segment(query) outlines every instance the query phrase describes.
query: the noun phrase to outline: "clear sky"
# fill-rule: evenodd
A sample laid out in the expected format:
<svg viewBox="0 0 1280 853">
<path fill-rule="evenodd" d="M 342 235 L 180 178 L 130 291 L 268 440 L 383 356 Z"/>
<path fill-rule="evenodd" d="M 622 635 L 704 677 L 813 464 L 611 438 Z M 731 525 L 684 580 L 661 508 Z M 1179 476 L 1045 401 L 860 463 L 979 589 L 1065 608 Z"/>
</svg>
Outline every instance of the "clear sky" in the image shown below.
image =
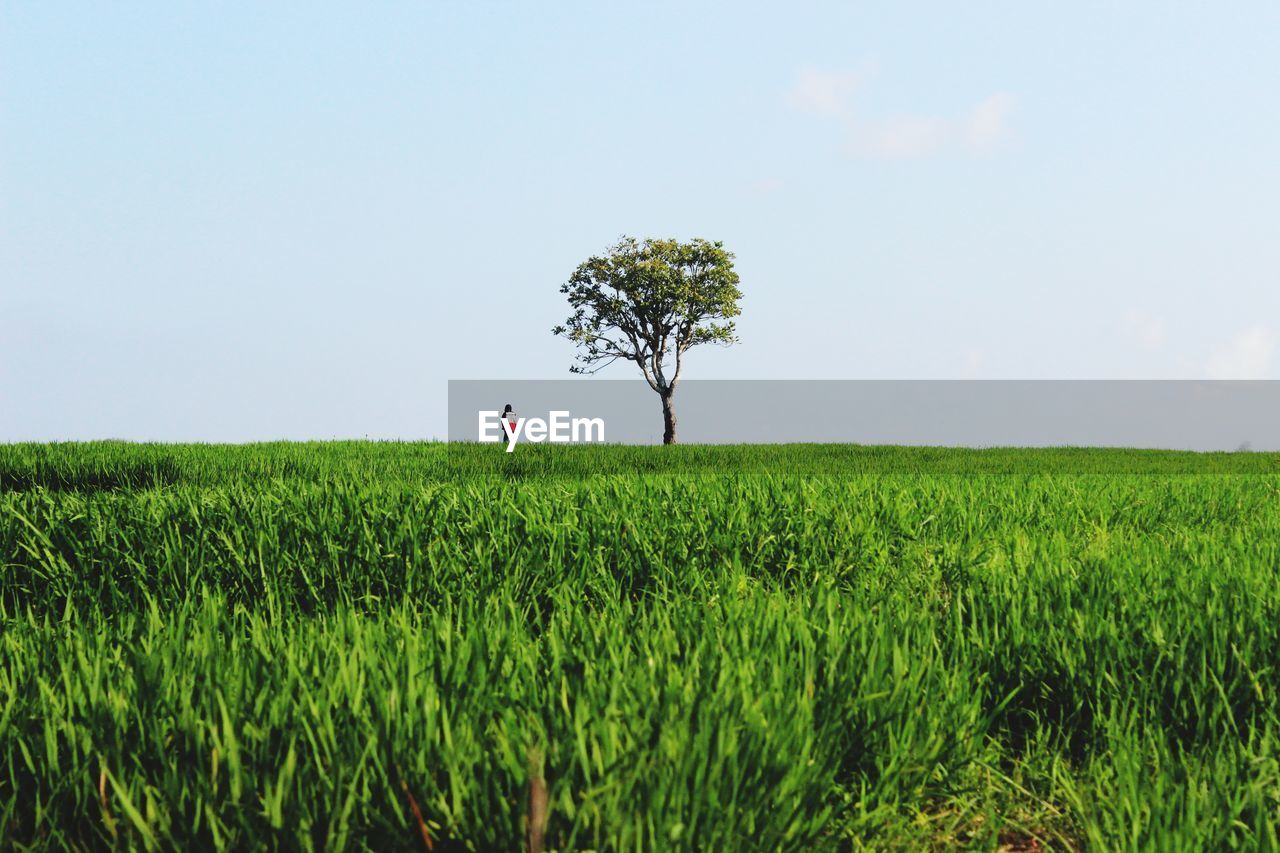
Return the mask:
<svg viewBox="0 0 1280 853">
<path fill-rule="evenodd" d="M 447 379 L 564 378 L 573 349 L 548 331 L 568 313 L 557 288 L 578 262 L 625 234 L 721 239 L 736 255 L 744 293 L 737 348 L 693 350 L 685 374 L 696 378 L 1280 378 L 1280 4 L 1273 1 L 1218 3 L 586 3 L 35 3 L 0 4 L 0 440 L 99 438 L 178 440 L 444 436 Z M 601 376 L 632 378 L 621 362 Z"/>
</svg>

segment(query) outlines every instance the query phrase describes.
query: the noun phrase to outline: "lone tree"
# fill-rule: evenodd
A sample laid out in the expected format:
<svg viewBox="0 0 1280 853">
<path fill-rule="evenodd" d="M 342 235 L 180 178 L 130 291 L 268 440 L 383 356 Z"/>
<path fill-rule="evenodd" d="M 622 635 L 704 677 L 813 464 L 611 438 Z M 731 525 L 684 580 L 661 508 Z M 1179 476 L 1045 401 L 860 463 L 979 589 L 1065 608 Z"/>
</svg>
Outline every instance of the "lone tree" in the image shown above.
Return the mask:
<svg viewBox="0 0 1280 853">
<path fill-rule="evenodd" d="M 580 347 L 572 373 L 595 373 L 619 359 L 637 363 L 649 385 L 661 397 L 664 425 L 664 445 L 676 442 L 676 420 L 672 400 L 687 349 L 705 343 L 729 345 L 737 341 L 732 317 L 739 315 L 739 277 L 733 268 L 734 255 L 723 248 L 723 243 L 697 239 L 684 243 L 673 240 L 623 238 L 604 254 L 584 261 L 561 288 L 574 312 L 563 325 L 553 328 L 553 333 L 571 340 Z"/>
</svg>

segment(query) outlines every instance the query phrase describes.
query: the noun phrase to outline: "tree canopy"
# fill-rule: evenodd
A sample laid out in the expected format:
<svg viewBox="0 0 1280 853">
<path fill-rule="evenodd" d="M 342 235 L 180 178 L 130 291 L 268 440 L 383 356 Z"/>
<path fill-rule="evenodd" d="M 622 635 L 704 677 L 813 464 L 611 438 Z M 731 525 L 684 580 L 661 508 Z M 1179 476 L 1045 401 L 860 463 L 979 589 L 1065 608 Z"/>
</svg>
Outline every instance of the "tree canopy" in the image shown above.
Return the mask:
<svg viewBox="0 0 1280 853">
<path fill-rule="evenodd" d="M 737 342 L 733 317 L 739 315 L 739 277 L 733 267 L 734 256 L 720 243 L 699 238 L 689 241 L 624 237 L 605 253 L 582 262 L 562 288 L 574 313 L 552 332 L 578 344 L 577 363 L 569 368 L 576 373 L 595 373 L 619 359 L 637 363 L 650 387 L 663 397 L 667 444 L 674 441 L 674 417 L 669 403 L 683 368 L 685 352 L 702 343 L 727 345 Z"/>
</svg>

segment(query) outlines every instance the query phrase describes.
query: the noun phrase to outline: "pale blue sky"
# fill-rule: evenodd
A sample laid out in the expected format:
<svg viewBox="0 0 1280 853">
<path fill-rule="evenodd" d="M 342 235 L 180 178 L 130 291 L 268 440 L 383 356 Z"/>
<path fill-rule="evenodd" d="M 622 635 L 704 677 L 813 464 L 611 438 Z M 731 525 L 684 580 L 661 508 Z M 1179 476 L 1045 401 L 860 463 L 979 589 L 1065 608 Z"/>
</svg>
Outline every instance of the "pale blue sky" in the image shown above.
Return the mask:
<svg viewBox="0 0 1280 853">
<path fill-rule="evenodd" d="M 578 262 L 623 235 L 720 238 L 737 254 L 744 294 L 740 347 L 693 351 L 686 375 L 701 378 L 954 378 L 1280 377 L 1280 3 L 1130 3 L 507 3 L 81 4 L 11 2 L 0 6 L 0 440 L 127 437 L 166 440 L 444 436 L 447 378 L 563 378 L 572 348 L 548 332 L 567 313 L 557 288 Z M 632 378 L 621 362 L 602 376 Z"/>
</svg>

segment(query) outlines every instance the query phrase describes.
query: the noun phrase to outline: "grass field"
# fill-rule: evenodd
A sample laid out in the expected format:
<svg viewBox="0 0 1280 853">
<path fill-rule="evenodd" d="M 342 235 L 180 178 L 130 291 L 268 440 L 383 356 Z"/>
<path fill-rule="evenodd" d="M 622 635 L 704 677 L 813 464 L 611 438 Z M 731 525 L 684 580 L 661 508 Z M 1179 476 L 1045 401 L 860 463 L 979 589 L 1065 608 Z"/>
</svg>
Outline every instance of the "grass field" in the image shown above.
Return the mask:
<svg viewBox="0 0 1280 853">
<path fill-rule="evenodd" d="M 359 443 L 186 446 L 98 444 L 0 446 L 0 847 L 181 847 L 524 849 L 539 834 L 546 849 L 996 848 L 1261 849 L 1280 847 L 1280 455 L 1069 450 L 951 450 L 836 446 L 624 448 L 523 446 L 510 455 L 495 447 Z"/>
</svg>

